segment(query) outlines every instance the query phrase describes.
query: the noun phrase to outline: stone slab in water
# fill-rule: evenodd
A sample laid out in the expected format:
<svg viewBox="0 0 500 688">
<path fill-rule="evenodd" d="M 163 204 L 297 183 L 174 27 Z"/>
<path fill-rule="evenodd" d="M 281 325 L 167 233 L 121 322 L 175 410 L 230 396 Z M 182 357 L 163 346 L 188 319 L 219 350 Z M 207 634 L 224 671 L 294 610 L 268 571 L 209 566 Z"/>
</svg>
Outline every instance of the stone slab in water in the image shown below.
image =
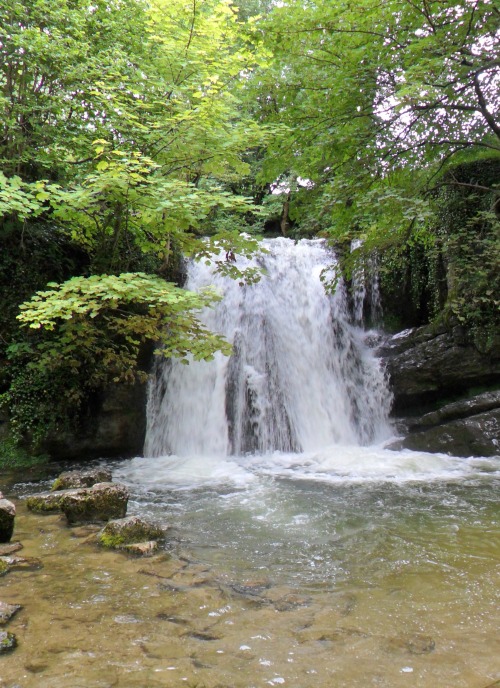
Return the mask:
<svg viewBox="0 0 500 688">
<path fill-rule="evenodd" d="M 32 557 L 27 558 L 15 556 L 2 556 L 0 559 L 0 563 L 6 566 L 8 571 L 32 571 L 42 569 L 43 565 L 40 559 Z"/>
<path fill-rule="evenodd" d="M 17 604 L 11 604 L 1 601 L 0 602 L 0 625 L 4 625 L 9 622 L 12 617 L 23 607 Z"/>
<path fill-rule="evenodd" d="M 22 543 L 18 542 L 11 542 L 13 543 L 0 544 L 0 556 L 5 556 L 10 555 L 22 549 L 23 547 Z"/>
<path fill-rule="evenodd" d="M 129 494 L 127 489 L 124 485 L 106 482 L 108 483 L 99 483 L 89 488 L 67 491 L 61 502 L 61 509 L 65 515 L 69 524 L 99 522 L 122 518 L 126 515 Z"/>
<path fill-rule="evenodd" d="M 70 524 L 102 522 L 124 517 L 126 513 L 129 493 L 125 486 L 115 483 L 105 482 L 96 484 L 91 487 L 46 492 L 28 496 L 26 503 L 28 509 L 37 513 L 50 513 L 62 511 L 66 516 Z"/>
</svg>

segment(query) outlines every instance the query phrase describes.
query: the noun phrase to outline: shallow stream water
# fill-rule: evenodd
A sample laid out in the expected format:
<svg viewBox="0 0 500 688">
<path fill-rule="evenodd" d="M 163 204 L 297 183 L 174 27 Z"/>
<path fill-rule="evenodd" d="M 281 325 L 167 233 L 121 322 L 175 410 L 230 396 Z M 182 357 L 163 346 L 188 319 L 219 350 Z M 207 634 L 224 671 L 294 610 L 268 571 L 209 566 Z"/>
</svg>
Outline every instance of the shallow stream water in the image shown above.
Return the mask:
<svg viewBox="0 0 500 688">
<path fill-rule="evenodd" d="M 499 597 L 500 583 L 500 524 L 497 493 L 500 476 L 500 459 L 452 459 L 448 457 L 366 450 L 364 470 L 349 471 L 338 447 L 315 468 L 313 456 L 279 454 L 237 461 L 183 461 L 172 458 L 140 459 L 113 464 L 115 477 L 129 484 L 133 494 L 129 510 L 173 525 L 164 550 L 150 559 L 137 559 L 98 549 L 93 541 L 94 527 L 68 528 L 61 516 L 35 516 L 25 511 L 21 495 L 46 485 L 17 483 L 8 492 L 19 498 L 15 537 L 25 545 L 19 555 L 40 557 L 44 569 L 11 572 L 0 580 L 0 600 L 25 606 L 7 627 L 19 637 L 18 649 L 0 658 L 0 687 L 23 688 L 146 688 L 183 686 L 249 688 L 270 685 L 361 688 L 368 686 L 435 688 L 487 688 L 500 679 Z"/>
</svg>

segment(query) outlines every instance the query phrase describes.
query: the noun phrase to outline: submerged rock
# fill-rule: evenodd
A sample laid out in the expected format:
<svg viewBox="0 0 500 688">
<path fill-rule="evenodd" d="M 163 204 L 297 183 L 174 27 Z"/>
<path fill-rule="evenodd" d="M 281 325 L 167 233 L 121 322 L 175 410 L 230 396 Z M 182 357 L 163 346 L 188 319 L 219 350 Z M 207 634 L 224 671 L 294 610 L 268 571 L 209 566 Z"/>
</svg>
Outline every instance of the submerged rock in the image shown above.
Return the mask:
<svg viewBox="0 0 500 688">
<path fill-rule="evenodd" d="M 134 555 L 145 557 L 152 556 L 159 550 L 159 543 L 155 540 L 143 542 L 126 545 L 121 546 L 120 549 Z"/>
<path fill-rule="evenodd" d="M 0 543 L 9 542 L 13 533 L 16 510 L 15 505 L 11 502 L 3 497 L 0 492 Z"/>
<path fill-rule="evenodd" d="M 130 516 L 130 517 L 109 521 L 98 536 L 98 543 L 103 546 L 114 549 L 119 549 L 144 556 L 152 555 L 158 548 L 158 540 L 164 539 L 166 534 L 166 529 L 156 524 L 144 520 L 136 516 Z"/>
<path fill-rule="evenodd" d="M 20 571 L 32 571 L 42 569 L 43 565 L 40 559 L 32 557 L 27 558 L 15 556 L 1 556 L 0 561 L 7 567 L 7 571 L 15 570 Z"/>
<path fill-rule="evenodd" d="M 4 625 L 9 622 L 12 617 L 20 610 L 23 609 L 21 605 L 14 604 L 14 605 L 10 604 L 0 601 L 0 625 Z"/>
<path fill-rule="evenodd" d="M 96 468 L 82 471 L 77 470 L 69 471 L 61 473 L 52 486 L 51 491 L 58 491 L 78 488 L 91 487 L 96 484 L 113 481 L 111 471 L 101 468 Z"/>
<path fill-rule="evenodd" d="M 434 651 L 435 647 L 435 641 L 430 637 L 418 634 L 393 638 L 388 640 L 386 649 L 389 651 L 399 651 L 408 652 L 409 654 L 418 655 L 428 654 Z"/>
<path fill-rule="evenodd" d="M 0 544 L 0 556 L 5 556 L 10 555 L 22 549 L 23 545 L 19 542 L 14 542 L 6 544 Z"/>
<path fill-rule="evenodd" d="M 17 641 L 16 637 L 13 633 L 2 631 L 0 631 L 0 655 L 11 651 L 17 647 Z"/>
<path fill-rule="evenodd" d="M 47 492 L 29 496 L 26 501 L 27 508 L 37 513 L 48 513 L 61 511 L 66 515 L 69 524 L 101 522 L 124 517 L 126 513 L 129 493 L 125 486 L 115 483 L 105 482 L 96 484 L 91 487 Z"/>
</svg>

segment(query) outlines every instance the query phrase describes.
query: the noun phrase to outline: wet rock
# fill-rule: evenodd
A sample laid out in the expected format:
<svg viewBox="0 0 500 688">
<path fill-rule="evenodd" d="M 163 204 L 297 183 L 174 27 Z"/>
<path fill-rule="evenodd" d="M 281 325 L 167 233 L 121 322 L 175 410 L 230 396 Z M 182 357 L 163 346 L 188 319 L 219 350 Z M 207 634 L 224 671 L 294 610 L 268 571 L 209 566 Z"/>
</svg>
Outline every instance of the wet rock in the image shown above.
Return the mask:
<svg viewBox="0 0 500 688">
<path fill-rule="evenodd" d="M 391 445 L 390 449 L 399 449 L 403 448 L 420 451 L 449 453 L 455 456 L 467 457 L 472 456 L 495 456 L 500 454 L 500 408 L 467 418 L 453 421 L 424 430 L 413 432 L 403 439 Z"/>
<path fill-rule="evenodd" d="M 109 521 L 98 536 L 98 541 L 102 546 L 115 549 L 123 549 L 128 548 L 128 551 L 139 554 L 143 549 L 145 553 L 152 553 L 153 549 L 157 548 L 157 540 L 165 539 L 166 531 L 163 527 L 158 525 L 144 520 L 136 516 L 132 516 L 115 520 Z"/>
<path fill-rule="evenodd" d="M 14 604 L 14 605 L 10 604 L 0 601 L 0 625 L 4 625 L 8 623 L 13 616 L 20 610 L 23 609 L 21 605 Z"/>
<path fill-rule="evenodd" d="M 52 486 L 51 491 L 56 491 L 79 488 L 91 487 L 95 484 L 112 481 L 112 476 L 111 471 L 101 468 L 97 468 L 81 471 L 76 470 L 64 472 L 57 478 Z"/>
<path fill-rule="evenodd" d="M 17 647 L 17 641 L 16 637 L 13 633 L 2 631 L 0 631 L 0 654 L 4 654 L 13 650 Z"/>
<path fill-rule="evenodd" d="M 416 431 L 443 424 L 456 420 L 467 418 L 494 410 L 500 409 L 500 391 L 490 391 L 444 405 L 437 410 L 414 418 L 408 418 L 405 423 L 410 431 Z"/>
<path fill-rule="evenodd" d="M 0 543 L 9 542 L 13 533 L 16 510 L 15 505 L 10 501 L 2 497 L 0 500 Z"/>
<path fill-rule="evenodd" d="M 6 566 L 8 571 L 16 570 L 19 571 L 32 571 L 42 569 L 43 565 L 40 559 L 32 557 L 28 558 L 13 556 L 2 556 L 0 559 L 0 563 L 3 562 Z"/>
<path fill-rule="evenodd" d="M 120 549 L 134 555 L 139 556 L 145 557 L 152 556 L 157 552 L 159 548 L 159 543 L 155 540 L 150 541 L 123 545 Z"/>
<path fill-rule="evenodd" d="M 32 495 L 29 495 L 26 499 L 26 505 L 29 510 L 36 513 L 41 514 L 59 512 L 61 511 L 61 502 L 65 495 L 63 492 L 44 492 Z"/>
<path fill-rule="evenodd" d="M 69 524 L 102 522 L 124 517 L 126 513 L 129 495 L 127 488 L 124 485 L 106 482 L 96 484 L 89 488 L 83 488 L 75 490 L 62 491 L 63 497 L 59 506 L 67 518 Z"/>
<path fill-rule="evenodd" d="M 462 393 L 473 387 L 490 386 L 500 379 L 500 352 L 494 350 L 485 355 L 468 343 L 461 328 L 457 327 L 449 330 L 444 327 L 426 326 L 398 333 L 388 340 L 377 352 L 386 365 L 394 398 L 394 406 L 396 410 L 413 407 L 424 402 Z"/>
<path fill-rule="evenodd" d="M 69 524 L 78 524 L 102 522 L 125 516 L 128 502 L 128 491 L 122 484 L 105 482 L 96 484 L 91 487 L 47 492 L 31 495 L 26 499 L 26 505 L 31 511 L 42 514 L 46 513 L 61 512 L 65 514 Z"/>
<path fill-rule="evenodd" d="M 22 549 L 23 545 L 19 542 L 12 542 L 14 543 L 2 544 L 0 546 L 0 556 L 4 556 L 12 554 Z"/>
</svg>

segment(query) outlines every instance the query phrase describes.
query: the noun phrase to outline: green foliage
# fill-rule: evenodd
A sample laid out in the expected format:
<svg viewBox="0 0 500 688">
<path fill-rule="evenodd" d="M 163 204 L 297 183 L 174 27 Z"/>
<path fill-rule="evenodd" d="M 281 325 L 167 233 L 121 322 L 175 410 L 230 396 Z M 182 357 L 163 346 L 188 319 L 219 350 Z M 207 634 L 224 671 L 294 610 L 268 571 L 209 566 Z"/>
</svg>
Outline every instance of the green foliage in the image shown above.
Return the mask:
<svg viewBox="0 0 500 688">
<path fill-rule="evenodd" d="M 212 293 L 195 294 L 151 275 L 132 273 L 118 276 L 108 275 L 72 278 L 61 285 L 51 284 L 52 289 L 37 293 L 32 300 L 21 305 L 20 322 L 34 334 L 25 341 L 11 344 L 8 348 L 10 387 L 2 396 L 3 401 L 11 410 L 11 423 L 13 434 L 18 440 L 27 435 L 36 447 L 47 433 L 74 423 L 85 410 L 87 402 L 93 393 L 113 383 L 132 383 L 146 378 L 147 373 L 140 368 L 140 356 L 145 346 L 157 344 L 156 354 L 168 357 L 177 357 L 188 363 L 188 356 L 198 360 L 210 360 L 217 350 L 229 355 L 230 347 L 222 337 L 207 330 L 196 317 L 197 313 L 218 298 Z"/>
<path fill-rule="evenodd" d="M 34 455 L 22 446 L 12 437 L 8 437 L 0 440 L 0 470 L 14 470 L 24 468 L 28 468 L 35 465 L 39 465 L 45 463 L 49 460 L 48 456 L 43 454 L 39 455 Z"/>
<path fill-rule="evenodd" d="M 493 158 L 488 160 L 463 164 L 452 169 L 444 176 L 436 197 L 436 229 L 447 265 L 448 299 L 446 306 L 446 316 L 453 318 L 471 331 L 477 346 L 482 350 L 491 350 L 493 346 L 498 345 L 498 316 L 500 309 L 500 220 L 497 213 L 498 195 L 494 188 L 500 189 L 500 160 Z"/>
<path fill-rule="evenodd" d="M 464 158 L 477 158 L 485 152 L 500 151 L 500 117 L 498 95 L 498 12 L 493 3 L 471 3 L 458 0 L 407 2 L 403 0 L 320 3 L 285 0 L 257 21 L 266 45 L 275 57 L 270 69 L 251 81 L 263 120 L 288 125 L 270 143 L 261 176 L 265 182 L 285 173 L 311 181 L 310 187 L 292 193 L 290 213 L 305 233 L 320 232 L 341 242 L 357 237 L 381 251 L 410 243 L 428 231 L 433 207 L 427 193 L 443 170 Z"/>
</svg>

